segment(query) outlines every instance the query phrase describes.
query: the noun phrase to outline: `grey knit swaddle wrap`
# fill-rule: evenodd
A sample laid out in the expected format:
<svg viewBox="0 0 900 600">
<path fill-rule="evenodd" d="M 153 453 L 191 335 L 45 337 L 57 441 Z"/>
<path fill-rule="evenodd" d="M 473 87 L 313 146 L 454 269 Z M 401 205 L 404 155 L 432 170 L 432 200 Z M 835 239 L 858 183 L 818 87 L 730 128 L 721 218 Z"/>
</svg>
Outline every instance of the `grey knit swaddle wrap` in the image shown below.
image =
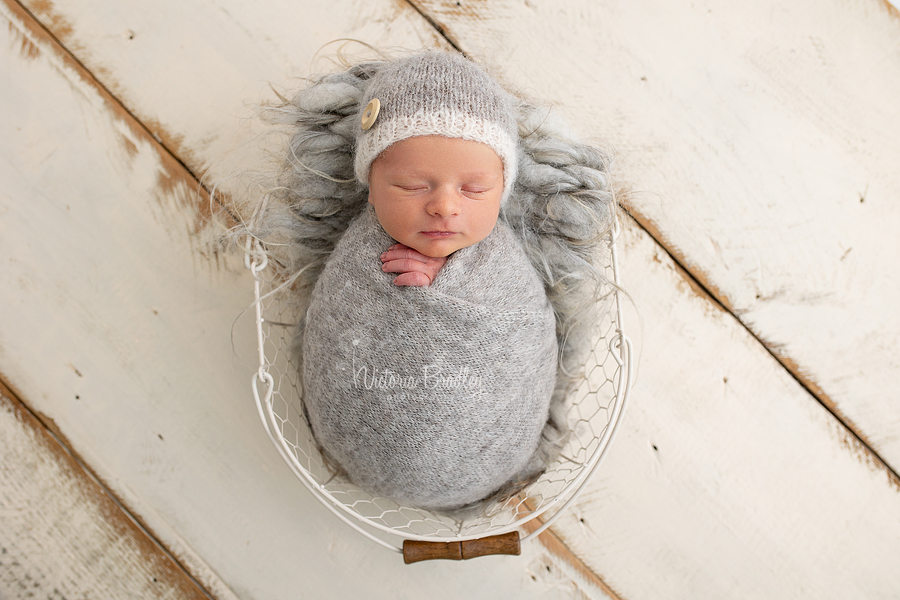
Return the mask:
<svg viewBox="0 0 900 600">
<path fill-rule="evenodd" d="M 557 371 L 557 345 L 553 312 L 542 285 L 514 235 L 501 220 L 486 240 L 452 254 L 430 287 L 397 287 L 392 275 L 381 271 L 380 255 L 393 243 L 368 206 L 343 235 L 317 282 L 307 315 L 302 346 L 304 401 L 315 438 L 328 458 L 344 469 L 353 482 L 370 493 L 426 509 L 452 510 L 476 503 L 507 484 L 544 468 L 539 449 Z"/>
</svg>

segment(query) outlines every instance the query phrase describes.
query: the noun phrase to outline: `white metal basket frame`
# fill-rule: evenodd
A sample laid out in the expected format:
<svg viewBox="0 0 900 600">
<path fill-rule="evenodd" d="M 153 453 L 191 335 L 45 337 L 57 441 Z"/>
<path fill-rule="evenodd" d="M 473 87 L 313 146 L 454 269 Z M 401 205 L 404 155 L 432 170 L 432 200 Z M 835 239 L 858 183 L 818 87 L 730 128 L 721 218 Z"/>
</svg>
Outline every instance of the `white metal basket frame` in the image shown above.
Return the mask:
<svg viewBox="0 0 900 600">
<path fill-rule="evenodd" d="M 365 515 L 336 497 L 325 483 L 321 483 L 298 459 L 280 426 L 281 420 L 274 410 L 273 396 L 277 387 L 265 352 L 266 324 L 263 308 L 267 295 L 262 293 L 264 281 L 261 274 L 268 267 L 268 258 L 258 240 L 248 239 L 244 263 L 254 277 L 254 299 L 259 366 L 252 378 L 252 391 L 260 418 L 268 436 L 291 470 L 319 501 L 346 524 L 373 541 L 392 551 L 402 552 L 402 548 L 374 534 L 378 531 L 403 539 L 439 542 L 459 542 L 507 533 L 542 515 L 552 508 L 558 508 L 536 528 L 522 538 L 522 542 L 529 541 L 542 533 L 574 502 L 596 471 L 614 438 L 626 406 L 632 383 L 632 343 L 624 332 L 622 309 L 623 301 L 620 283 L 616 243 L 620 230 L 617 221 L 615 230 L 608 234 L 610 269 L 612 273 L 614 301 L 611 320 L 616 332 L 608 341 L 609 353 L 617 364 L 614 384 L 615 393 L 610 402 L 612 409 L 592 454 L 584 463 L 578 475 L 549 500 L 544 499 L 539 506 L 524 513 L 516 511 L 508 523 L 500 526 L 489 525 L 476 533 L 448 535 L 420 534 L 410 531 L 408 527 L 389 526 Z M 419 509 L 408 509 L 420 514 L 429 512 Z M 396 512 L 402 515 L 404 508 L 400 507 Z M 435 515 L 436 522 L 440 522 L 442 517 Z M 266 388 L 261 394 L 260 385 Z"/>
</svg>

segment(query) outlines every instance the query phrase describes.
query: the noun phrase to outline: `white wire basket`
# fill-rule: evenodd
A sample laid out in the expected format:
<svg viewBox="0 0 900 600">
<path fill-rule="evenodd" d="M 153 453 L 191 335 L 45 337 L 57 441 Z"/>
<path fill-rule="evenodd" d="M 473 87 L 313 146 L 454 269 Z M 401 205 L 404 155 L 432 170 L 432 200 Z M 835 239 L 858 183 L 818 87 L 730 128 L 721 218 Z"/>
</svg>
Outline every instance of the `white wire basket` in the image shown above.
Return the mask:
<svg viewBox="0 0 900 600">
<path fill-rule="evenodd" d="M 399 504 L 391 499 L 373 496 L 334 474 L 319 453 L 302 409 L 303 396 L 299 370 L 291 351 L 299 317 L 286 296 L 291 293 L 275 281 L 259 241 L 248 242 L 245 265 L 253 273 L 259 365 L 252 379 L 252 390 L 261 420 L 272 443 L 297 477 L 332 513 L 364 536 L 392 551 L 403 552 L 407 563 L 428 558 L 465 558 L 496 553 L 519 554 L 519 544 L 535 538 L 554 522 L 577 497 L 596 470 L 610 446 L 623 415 L 632 382 L 632 345 L 624 330 L 622 315 L 623 303 L 616 250 L 617 229 L 607 235 L 608 257 L 606 276 L 611 283 L 606 295 L 611 301 L 593 333 L 592 346 L 577 385 L 565 402 L 565 424 L 570 432 L 562 452 L 540 477 L 515 497 L 486 506 L 479 515 L 460 520 L 439 513 Z M 511 544 L 485 551 L 472 541 L 505 540 Z M 414 548 L 441 546 L 437 554 L 416 554 Z M 519 536 L 519 529 L 527 529 L 527 535 Z"/>
</svg>

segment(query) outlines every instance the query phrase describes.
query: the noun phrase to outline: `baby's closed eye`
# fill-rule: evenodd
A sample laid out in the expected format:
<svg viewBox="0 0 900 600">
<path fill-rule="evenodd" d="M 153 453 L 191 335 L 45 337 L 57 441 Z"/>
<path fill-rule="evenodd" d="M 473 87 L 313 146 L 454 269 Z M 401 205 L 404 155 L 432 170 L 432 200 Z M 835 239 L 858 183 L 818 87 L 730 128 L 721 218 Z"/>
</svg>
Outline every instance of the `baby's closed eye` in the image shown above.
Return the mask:
<svg viewBox="0 0 900 600">
<path fill-rule="evenodd" d="M 481 187 L 483 186 L 464 186 L 461 191 L 464 194 L 471 197 L 482 197 L 493 189 L 489 186 Z"/>
<path fill-rule="evenodd" d="M 418 191 L 427 190 L 429 187 L 425 184 L 396 184 L 395 187 L 403 191 L 413 192 Z"/>
</svg>

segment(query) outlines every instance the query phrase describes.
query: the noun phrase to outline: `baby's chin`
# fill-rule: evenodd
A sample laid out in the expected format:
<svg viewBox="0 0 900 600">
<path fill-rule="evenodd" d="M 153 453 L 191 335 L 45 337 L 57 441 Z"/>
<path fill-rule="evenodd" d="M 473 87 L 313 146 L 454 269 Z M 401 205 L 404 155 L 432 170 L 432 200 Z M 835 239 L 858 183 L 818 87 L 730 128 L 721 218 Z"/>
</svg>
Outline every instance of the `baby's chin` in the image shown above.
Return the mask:
<svg viewBox="0 0 900 600">
<path fill-rule="evenodd" d="M 415 246 L 409 246 L 426 257 L 435 258 L 445 258 L 449 256 L 463 247 L 459 247 L 447 250 L 437 250 L 429 248 L 422 246 L 417 247 Z"/>
</svg>

